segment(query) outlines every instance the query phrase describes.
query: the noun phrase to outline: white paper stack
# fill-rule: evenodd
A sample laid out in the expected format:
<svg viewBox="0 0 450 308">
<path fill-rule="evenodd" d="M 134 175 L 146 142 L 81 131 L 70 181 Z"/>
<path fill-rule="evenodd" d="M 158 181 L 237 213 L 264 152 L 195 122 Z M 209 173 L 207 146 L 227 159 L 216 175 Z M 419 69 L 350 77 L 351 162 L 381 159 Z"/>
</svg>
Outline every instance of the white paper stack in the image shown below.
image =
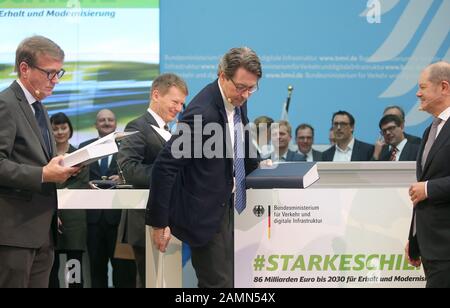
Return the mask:
<svg viewBox="0 0 450 308">
<path fill-rule="evenodd" d="M 64 167 L 68 167 L 86 165 L 118 152 L 117 142 L 125 138 L 139 132 L 115 132 L 108 135 L 78 150 L 65 156 L 62 164 Z"/>
</svg>

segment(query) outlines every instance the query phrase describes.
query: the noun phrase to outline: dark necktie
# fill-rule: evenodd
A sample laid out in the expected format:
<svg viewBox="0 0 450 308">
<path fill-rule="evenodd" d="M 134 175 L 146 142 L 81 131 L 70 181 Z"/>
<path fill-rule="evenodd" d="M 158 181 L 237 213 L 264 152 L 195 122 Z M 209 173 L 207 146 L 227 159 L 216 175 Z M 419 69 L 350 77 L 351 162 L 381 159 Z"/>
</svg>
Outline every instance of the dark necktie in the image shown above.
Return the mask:
<svg viewBox="0 0 450 308">
<path fill-rule="evenodd" d="M 100 168 L 101 176 L 107 176 L 108 170 L 108 157 L 104 157 L 103 159 L 102 157 L 100 164 Z"/>
<path fill-rule="evenodd" d="M 437 131 L 439 124 L 443 121 L 439 118 L 435 118 L 433 121 L 429 134 L 428 139 L 425 145 L 423 154 L 422 159 L 422 169 L 424 168 L 428 158 L 429 153 L 436 139 L 437 135 Z"/>
<path fill-rule="evenodd" d="M 246 205 L 246 192 L 245 171 L 244 150 L 243 131 L 240 108 L 236 107 L 234 115 L 234 157 L 235 191 L 235 208 L 239 214 L 245 209 Z"/>
<path fill-rule="evenodd" d="M 168 131 L 169 132 L 170 132 L 169 127 L 167 124 L 165 125 L 164 126 L 164 130 Z"/>
<path fill-rule="evenodd" d="M 396 161 L 396 156 L 398 152 L 399 151 L 397 147 L 393 146 L 391 151 L 391 155 L 389 160 L 392 161 Z"/>
<path fill-rule="evenodd" d="M 45 116 L 44 111 L 45 113 L 42 103 L 39 101 L 37 101 L 32 104 L 35 112 L 35 117 L 36 119 L 42 135 L 47 151 L 48 152 L 51 157 L 52 155 L 52 150 L 47 122 Z"/>
</svg>

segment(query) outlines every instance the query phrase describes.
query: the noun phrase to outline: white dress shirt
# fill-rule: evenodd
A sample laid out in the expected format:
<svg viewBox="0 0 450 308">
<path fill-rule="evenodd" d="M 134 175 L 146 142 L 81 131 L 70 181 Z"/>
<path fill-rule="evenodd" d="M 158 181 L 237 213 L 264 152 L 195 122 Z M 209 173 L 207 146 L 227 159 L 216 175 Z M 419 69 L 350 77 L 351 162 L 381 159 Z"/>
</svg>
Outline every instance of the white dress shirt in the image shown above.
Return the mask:
<svg viewBox="0 0 450 308">
<path fill-rule="evenodd" d="M 396 146 L 397 150 L 396 157 L 395 161 L 400 161 L 400 158 L 405 146 L 406 146 L 407 142 L 408 142 L 406 138 Z M 392 152 L 392 146 L 389 147 L 390 152 Z"/>
<path fill-rule="evenodd" d="M 335 154 L 333 160 L 335 162 L 350 162 L 351 160 L 352 155 L 354 146 L 355 140 L 353 137 L 351 141 L 348 145 L 346 149 L 341 149 L 337 144 L 335 147 L 336 149 Z"/>
<path fill-rule="evenodd" d="M 168 124 L 155 112 L 150 108 L 148 108 L 148 111 L 153 118 L 154 118 L 157 123 L 159 128 L 164 129 L 164 126 Z"/>
<path fill-rule="evenodd" d="M 17 80 L 16 80 L 19 85 L 23 91 L 28 102 L 33 113 L 34 115 L 35 113 L 35 111 L 32 105 L 33 104 L 38 100 L 25 88 L 25 87 L 21 82 L 19 79 Z"/>
</svg>

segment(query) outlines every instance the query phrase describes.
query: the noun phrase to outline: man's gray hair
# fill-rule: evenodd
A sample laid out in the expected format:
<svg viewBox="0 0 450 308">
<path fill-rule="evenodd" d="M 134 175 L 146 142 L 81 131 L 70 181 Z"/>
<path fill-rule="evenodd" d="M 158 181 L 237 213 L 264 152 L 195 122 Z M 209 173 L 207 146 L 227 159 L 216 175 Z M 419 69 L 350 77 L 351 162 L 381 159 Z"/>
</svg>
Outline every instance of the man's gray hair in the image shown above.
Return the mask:
<svg viewBox="0 0 450 308">
<path fill-rule="evenodd" d="M 445 61 L 441 61 L 430 65 L 428 68 L 429 68 L 429 81 L 434 84 L 438 84 L 444 81 L 446 81 L 450 83 L 450 63 L 449 63 Z"/>
<path fill-rule="evenodd" d="M 251 73 L 255 74 L 259 80 L 262 76 L 262 69 L 260 60 L 256 53 L 251 49 L 247 47 L 242 47 L 238 48 L 233 48 L 228 51 L 222 58 L 219 64 L 218 73 L 219 75 L 222 71 L 229 79 L 233 77 L 238 69 L 242 67 L 243 68 Z"/>
<path fill-rule="evenodd" d="M 64 52 L 56 43 L 49 39 L 45 37 L 41 36 L 34 36 L 27 38 L 20 43 L 16 51 L 15 70 L 20 78 L 20 64 L 23 62 L 27 63 L 30 67 L 34 67 L 37 65 L 38 57 L 45 55 L 60 61 L 64 61 L 65 56 Z"/>
</svg>

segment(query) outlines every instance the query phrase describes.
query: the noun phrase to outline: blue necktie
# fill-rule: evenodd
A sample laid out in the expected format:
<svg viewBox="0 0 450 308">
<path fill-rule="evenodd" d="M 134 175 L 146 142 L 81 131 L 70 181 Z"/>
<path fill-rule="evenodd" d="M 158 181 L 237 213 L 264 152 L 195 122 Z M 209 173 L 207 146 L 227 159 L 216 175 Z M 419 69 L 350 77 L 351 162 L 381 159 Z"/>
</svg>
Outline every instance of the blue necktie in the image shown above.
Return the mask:
<svg viewBox="0 0 450 308">
<path fill-rule="evenodd" d="M 244 149 L 243 133 L 243 129 L 241 117 L 241 112 L 240 108 L 236 107 L 234 115 L 234 164 L 235 186 L 235 208 L 239 214 L 245 209 L 246 205 L 246 193 L 245 172 Z"/>
<path fill-rule="evenodd" d="M 35 116 L 43 138 L 48 154 L 49 152 L 50 158 L 52 155 L 52 149 L 50 139 L 49 132 L 45 116 L 43 107 L 41 101 L 37 101 L 32 104 L 32 105 L 35 111 Z"/>
<path fill-rule="evenodd" d="M 101 176 L 107 176 L 108 170 L 108 157 L 104 157 L 103 159 L 102 157 L 100 164 L 100 168 Z"/>
</svg>

